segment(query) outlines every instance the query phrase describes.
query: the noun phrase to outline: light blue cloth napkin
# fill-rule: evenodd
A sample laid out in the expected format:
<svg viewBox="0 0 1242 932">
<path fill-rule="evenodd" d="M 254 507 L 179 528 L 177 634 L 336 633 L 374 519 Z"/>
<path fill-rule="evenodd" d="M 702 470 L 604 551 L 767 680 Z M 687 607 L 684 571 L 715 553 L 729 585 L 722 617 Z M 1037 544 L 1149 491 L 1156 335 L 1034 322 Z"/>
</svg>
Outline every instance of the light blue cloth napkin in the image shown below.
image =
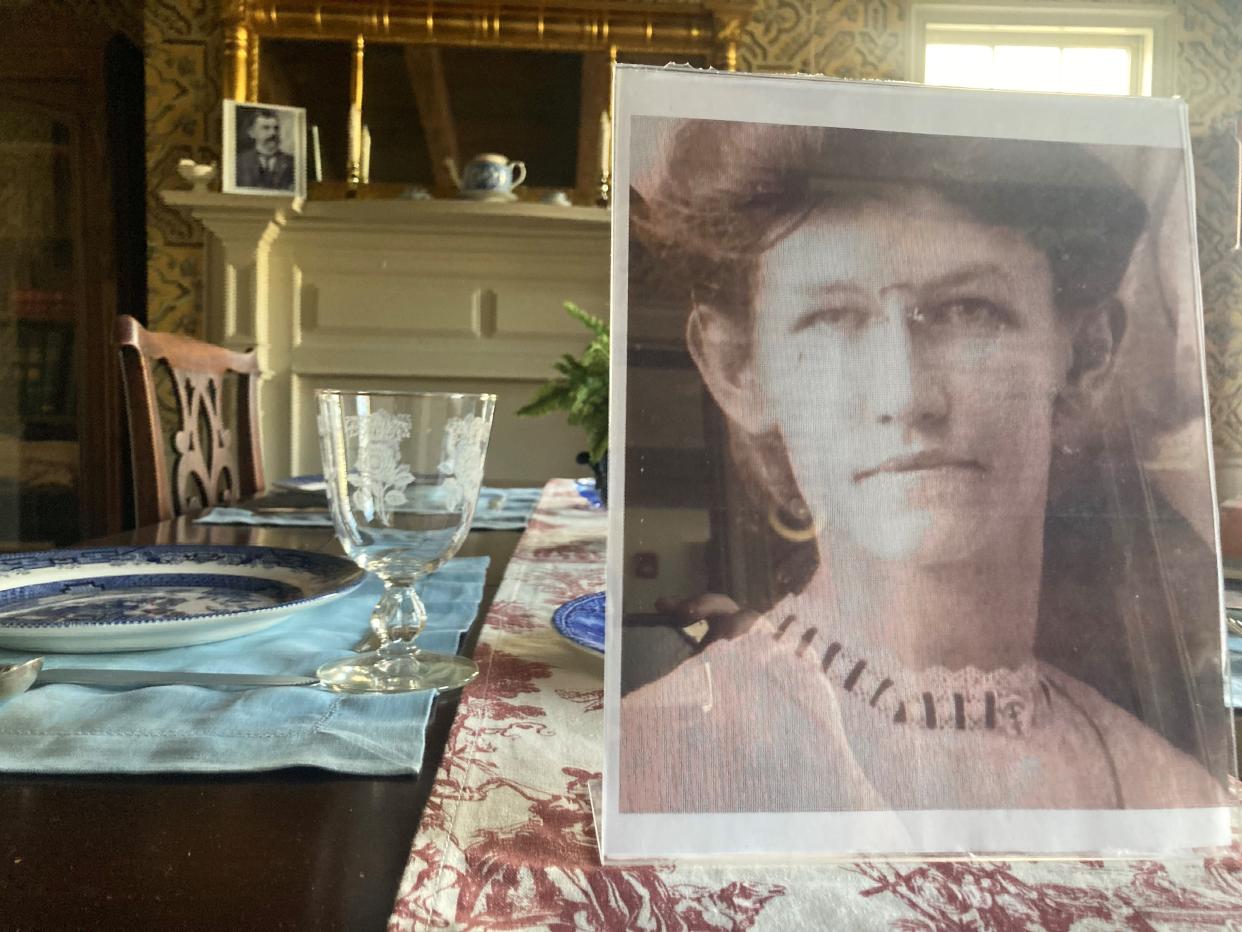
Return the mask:
<svg viewBox="0 0 1242 932">
<path fill-rule="evenodd" d="M 283 687 L 228 691 L 186 686 L 166 686 L 120 691 L 57 684 L 41 687 L 0 703 L 0 770 L 68 773 L 250 771 L 305 765 L 358 774 L 417 773 L 423 757 L 425 729 L 433 699 L 431 693 L 345 695 L 313 687 Z M 354 592 L 321 607 L 307 609 L 266 630 L 240 638 L 186 648 L 116 654 L 48 654 L 46 666 L 307 674 L 326 661 L 342 658 L 368 629 L 370 613 L 383 588 L 378 579 L 370 577 Z M 430 618 L 418 644 L 434 651 L 453 653 L 475 616 L 482 597 L 488 557 L 455 558 L 419 585 Z M 0 650 L 0 662 L 25 660 L 32 654 Z"/>
<path fill-rule="evenodd" d="M 519 488 L 501 489 L 485 487 L 481 490 L 478 504 L 472 524 L 472 530 L 520 530 L 525 528 L 541 494 L 541 488 Z M 194 520 L 199 524 L 238 524 L 267 526 L 332 527 L 331 518 L 325 513 L 255 513 L 243 508 L 215 507 Z"/>
</svg>

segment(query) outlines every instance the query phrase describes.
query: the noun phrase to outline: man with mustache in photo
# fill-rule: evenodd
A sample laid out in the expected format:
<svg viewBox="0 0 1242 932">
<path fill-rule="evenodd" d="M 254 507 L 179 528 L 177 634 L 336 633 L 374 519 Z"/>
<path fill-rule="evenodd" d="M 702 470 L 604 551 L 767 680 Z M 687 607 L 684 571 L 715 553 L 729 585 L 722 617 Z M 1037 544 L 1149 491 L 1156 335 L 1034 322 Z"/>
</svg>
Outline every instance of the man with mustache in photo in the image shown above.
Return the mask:
<svg viewBox="0 0 1242 932">
<path fill-rule="evenodd" d="M 289 154 L 281 150 L 281 136 L 279 115 L 276 111 L 264 108 L 252 110 L 250 123 L 246 133 L 253 144 L 237 154 L 235 174 L 235 182 L 240 187 L 293 191 L 295 187 L 294 158 Z"/>
</svg>

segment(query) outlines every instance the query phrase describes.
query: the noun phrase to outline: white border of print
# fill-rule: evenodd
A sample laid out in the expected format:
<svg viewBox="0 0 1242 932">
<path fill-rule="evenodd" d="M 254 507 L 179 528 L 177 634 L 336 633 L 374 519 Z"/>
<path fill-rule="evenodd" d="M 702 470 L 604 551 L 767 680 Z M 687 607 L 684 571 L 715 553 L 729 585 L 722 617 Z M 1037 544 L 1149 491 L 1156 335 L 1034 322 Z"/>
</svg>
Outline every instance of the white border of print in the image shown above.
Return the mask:
<svg viewBox="0 0 1242 932">
<path fill-rule="evenodd" d="M 1186 105 L 1181 100 L 1051 95 L 930 88 L 907 84 L 784 77 L 619 65 L 615 75 L 612 233 L 610 450 L 624 451 L 625 438 L 631 118 L 646 115 L 984 137 L 1165 147 L 1189 151 Z M 753 863 L 841 858 L 937 855 L 957 858 L 977 856 L 1124 856 L 1130 852 L 1183 852 L 1194 847 L 1229 844 L 1230 807 L 1147 810 L 988 810 L 686 814 L 619 812 L 621 628 L 621 598 L 609 599 L 606 606 L 605 756 L 601 858 L 605 863 L 678 859 Z M 620 594 L 624 584 L 625 470 L 619 466 L 610 471 L 607 591 Z M 1202 334 L 1202 304 L 1196 288 L 1196 314 Z M 824 81 L 834 84 L 835 94 L 825 94 Z"/>
<path fill-rule="evenodd" d="M 306 148 L 306 112 L 304 108 L 226 99 L 223 103 L 222 118 L 222 165 L 221 192 L 267 196 L 306 198 L 307 157 Z M 235 181 L 238 108 L 262 108 L 292 115 L 297 129 L 294 141 L 282 140 L 282 150 L 294 156 L 295 185 L 293 191 L 238 186 Z"/>
</svg>

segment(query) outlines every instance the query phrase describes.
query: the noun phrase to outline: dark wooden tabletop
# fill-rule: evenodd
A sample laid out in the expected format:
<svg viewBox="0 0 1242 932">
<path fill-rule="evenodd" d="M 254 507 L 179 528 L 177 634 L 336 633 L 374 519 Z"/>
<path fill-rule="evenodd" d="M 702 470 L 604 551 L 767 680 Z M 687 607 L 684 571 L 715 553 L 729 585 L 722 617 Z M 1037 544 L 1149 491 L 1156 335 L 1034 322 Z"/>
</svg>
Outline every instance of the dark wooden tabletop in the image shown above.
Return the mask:
<svg viewBox="0 0 1242 932">
<path fill-rule="evenodd" d="M 0 930 L 122 929 L 127 930 L 379 930 L 385 928 L 403 868 L 456 710 L 456 693 L 438 699 L 428 725 L 426 758 L 418 778 L 349 776 L 307 768 L 252 774 L 95 776 L 0 775 Z M 251 544 L 340 552 L 329 529 L 200 526 L 181 518 L 94 543 L 192 543 Z M 479 531 L 470 534 L 459 555 L 490 555 L 491 562 L 479 615 L 462 650 L 472 650 L 479 626 L 520 535 L 518 531 Z"/>
</svg>

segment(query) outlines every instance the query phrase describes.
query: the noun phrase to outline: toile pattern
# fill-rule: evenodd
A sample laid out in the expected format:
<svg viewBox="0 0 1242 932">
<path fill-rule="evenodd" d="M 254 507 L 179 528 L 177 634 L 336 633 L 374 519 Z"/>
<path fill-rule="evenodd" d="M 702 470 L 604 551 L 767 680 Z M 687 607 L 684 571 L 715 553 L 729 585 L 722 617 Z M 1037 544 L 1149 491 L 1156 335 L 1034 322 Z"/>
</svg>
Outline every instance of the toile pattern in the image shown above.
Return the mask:
<svg viewBox="0 0 1242 932">
<path fill-rule="evenodd" d="M 511 560 L 484 624 L 475 654 L 481 675 L 465 689 L 397 896 L 388 929 L 598 929 L 719 930 L 832 928 L 900 932 L 951 930 L 1225 928 L 1242 928 L 1242 856 L 1237 827 L 1231 849 L 1166 860 L 1006 861 L 859 861 L 769 866 L 664 864 L 627 866 L 600 865 L 587 786 L 601 776 L 604 718 L 600 660 L 561 639 L 547 622 L 557 605 L 603 587 L 607 515 L 591 508 L 568 480 L 552 480 Z"/>
</svg>

